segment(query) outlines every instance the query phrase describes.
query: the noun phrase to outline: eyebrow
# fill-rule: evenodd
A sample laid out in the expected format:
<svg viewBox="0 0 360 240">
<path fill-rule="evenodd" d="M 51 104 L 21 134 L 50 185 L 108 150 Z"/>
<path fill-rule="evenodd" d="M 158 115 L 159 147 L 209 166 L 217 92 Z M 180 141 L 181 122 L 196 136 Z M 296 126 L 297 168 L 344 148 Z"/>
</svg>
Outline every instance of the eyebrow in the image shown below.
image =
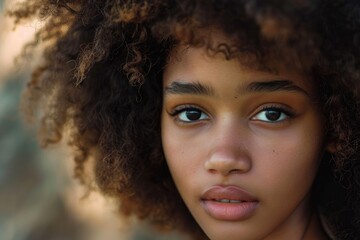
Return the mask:
<svg viewBox="0 0 360 240">
<path fill-rule="evenodd" d="M 309 93 L 302 88 L 294 84 L 292 81 L 288 80 L 272 80 L 274 81 L 262 82 L 253 82 L 248 85 L 245 90 L 245 91 L 250 92 L 267 92 L 282 91 L 299 92 L 304 94 L 310 97 Z"/>
<path fill-rule="evenodd" d="M 266 81 L 252 82 L 244 88 L 242 86 L 239 90 L 239 92 L 270 92 L 281 91 L 298 92 L 309 96 L 309 93 L 302 88 L 296 85 L 290 80 L 274 80 L 272 81 Z M 188 94 L 201 95 L 213 96 L 215 93 L 214 89 L 210 86 L 205 85 L 198 82 L 189 82 L 173 81 L 170 85 L 165 87 L 164 92 L 166 94 L 177 94 L 184 95 Z"/>
<path fill-rule="evenodd" d="M 173 81 L 169 86 L 165 87 L 165 94 L 187 94 L 202 95 L 206 95 L 210 96 L 214 95 L 214 90 L 209 86 L 207 86 L 197 82 L 187 82 Z"/>
</svg>

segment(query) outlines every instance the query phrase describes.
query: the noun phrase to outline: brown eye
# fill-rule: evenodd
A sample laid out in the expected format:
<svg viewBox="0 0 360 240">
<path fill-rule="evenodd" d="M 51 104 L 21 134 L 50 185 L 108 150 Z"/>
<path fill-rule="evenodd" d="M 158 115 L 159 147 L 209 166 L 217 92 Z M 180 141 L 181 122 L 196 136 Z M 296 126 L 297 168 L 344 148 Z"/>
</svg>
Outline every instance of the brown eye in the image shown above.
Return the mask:
<svg viewBox="0 0 360 240">
<path fill-rule="evenodd" d="M 292 116 L 292 114 L 285 110 L 279 107 L 272 107 L 270 108 L 266 108 L 259 112 L 253 117 L 252 116 L 252 120 L 257 120 L 265 122 L 274 123 L 280 122 L 285 120 Z"/>
<path fill-rule="evenodd" d="M 196 122 L 196 121 L 209 119 L 208 115 L 206 114 L 202 111 L 198 109 L 192 108 L 194 109 L 186 109 L 179 111 L 179 113 L 177 115 L 178 120 L 182 121 L 183 122 Z"/>
<path fill-rule="evenodd" d="M 268 120 L 271 121 L 276 121 L 280 119 L 282 113 L 280 111 L 272 110 L 267 110 L 269 111 L 265 111 L 265 115 Z"/>
<path fill-rule="evenodd" d="M 192 110 L 188 110 L 184 112 L 186 113 L 185 114 L 188 120 L 195 121 L 200 119 L 202 113 L 200 111 Z"/>
</svg>

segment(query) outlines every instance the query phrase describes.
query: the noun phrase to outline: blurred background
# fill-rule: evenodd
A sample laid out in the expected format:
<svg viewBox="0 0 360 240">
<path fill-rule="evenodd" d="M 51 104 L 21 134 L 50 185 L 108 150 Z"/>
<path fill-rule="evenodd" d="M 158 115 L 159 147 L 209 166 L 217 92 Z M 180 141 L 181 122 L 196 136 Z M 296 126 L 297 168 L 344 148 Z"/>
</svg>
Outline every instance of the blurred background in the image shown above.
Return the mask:
<svg viewBox="0 0 360 240">
<path fill-rule="evenodd" d="M 36 132 L 24 123 L 19 108 L 21 93 L 31 73 L 31 65 L 37 60 L 29 59 L 26 63 L 14 64 L 14 58 L 20 54 L 23 44 L 30 40 L 36 29 L 36 22 L 18 26 L 15 30 L 11 20 L 4 17 L 4 13 L 8 7 L 15 3 L 15 0 L 0 0 L 0 240 L 100 240 L 104 239 L 111 240 L 115 239 L 128 240 L 178 240 L 186 238 L 175 234 L 163 234 L 155 233 L 145 222 L 128 221 L 122 220 L 115 214 L 116 210 L 113 204 L 94 191 L 84 199 L 85 189 L 79 183 L 72 178 L 73 173 L 71 157 L 64 146 L 53 147 L 46 149 L 41 149 L 36 139 Z"/>
</svg>

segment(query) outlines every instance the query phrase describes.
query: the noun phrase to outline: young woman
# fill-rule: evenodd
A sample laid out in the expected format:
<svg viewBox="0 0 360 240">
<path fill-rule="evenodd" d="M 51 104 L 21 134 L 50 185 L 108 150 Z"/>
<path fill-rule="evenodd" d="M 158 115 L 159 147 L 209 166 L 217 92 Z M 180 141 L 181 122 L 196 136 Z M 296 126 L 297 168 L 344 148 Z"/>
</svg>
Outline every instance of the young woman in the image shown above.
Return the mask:
<svg viewBox="0 0 360 240">
<path fill-rule="evenodd" d="M 27 89 L 25 99 L 31 116 L 39 116 L 42 120 L 43 140 L 45 144 L 61 141 L 64 132 L 70 132 L 69 143 L 75 149 L 76 175 L 80 180 L 85 181 L 84 170 L 89 158 L 94 158 L 96 183 L 102 192 L 118 201 L 121 213 L 145 219 L 160 227 L 186 231 L 198 239 L 226 240 L 317 239 L 357 239 L 359 235 L 359 137 L 360 23 L 360 3 L 354 0 L 256 1 L 221 0 L 175 1 L 170 0 L 148 1 L 117 1 L 32 0 L 10 12 L 19 22 L 36 17 L 45 18 L 45 26 L 38 31 L 37 40 L 45 43 L 43 63 L 36 69 Z"/>
</svg>

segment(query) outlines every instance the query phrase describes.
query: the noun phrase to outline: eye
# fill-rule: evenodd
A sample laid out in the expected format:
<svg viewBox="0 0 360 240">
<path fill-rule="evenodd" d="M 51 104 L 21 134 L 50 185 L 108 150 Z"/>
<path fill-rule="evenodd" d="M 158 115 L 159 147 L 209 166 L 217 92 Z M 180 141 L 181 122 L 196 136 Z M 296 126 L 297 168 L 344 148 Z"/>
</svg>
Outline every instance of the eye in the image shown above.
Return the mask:
<svg viewBox="0 0 360 240">
<path fill-rule="evenodd" d="M 197 108 L 193 107 L 188 107 L 184 108 L 177 109 L 170 115 L 176 116 L 177 120 L 182 122 L 189 123 L 196 122 L 201 120 L 205 120 L 209 119 L 209 116 L 201 110 Z"/>
<path fill-rule="evenodd" d="M 266 107 L 255 115 L 256 116 L 252 117 L 252 120 L 257 120 L 265 122 L 274 123 L 283 121 L 291 117 L 293 114 L 291 113 L 287 110 L 283 109 L 280 107 Z"/>
</svg>

